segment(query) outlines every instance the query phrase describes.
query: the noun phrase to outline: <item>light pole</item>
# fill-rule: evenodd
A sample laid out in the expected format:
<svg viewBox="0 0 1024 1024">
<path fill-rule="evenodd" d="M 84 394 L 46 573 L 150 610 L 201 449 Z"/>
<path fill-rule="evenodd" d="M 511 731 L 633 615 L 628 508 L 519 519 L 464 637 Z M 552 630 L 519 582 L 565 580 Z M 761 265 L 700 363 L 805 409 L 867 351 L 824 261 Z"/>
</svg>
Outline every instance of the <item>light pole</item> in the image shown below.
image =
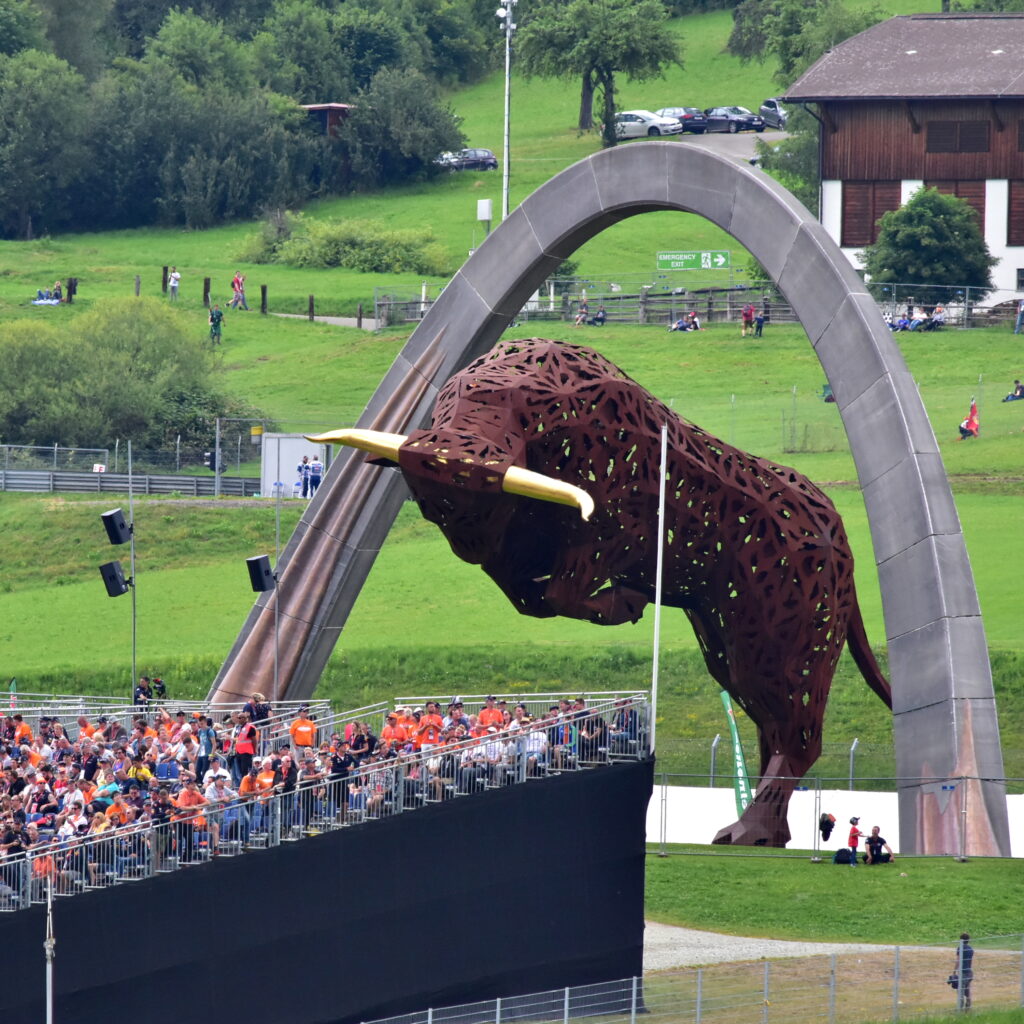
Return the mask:
<svg viewBox="0 0 1024 1024">
<path fill-rule="evenodd" d="M 118 545 L 129 542 L 130 558 L 130 574 L 126 580 L 120 561 L 112 561 L 99 567 L 109 597 L 118 597 L 131 590 L 131 670 L 130 695 L 133 701 L 137 678 L 137 618 L 136 595 L 136 573 L 131 442 L 128 441 L 128 452 L 129 517 L 126 522 L 120 507 L 102 514 L 101 518 L 111 544 Z"/>
<path fill-rule="evenodd" d="M 504 103 L 504 139 L 502 201 L 502 220 L 507 219 L 509 212 L 510 150 L 510 89 L 511 47 L 512 35 L 517 26 L 513 20 L 514 9 L 519 0 L 505 0 L 504 4 L 496 10 L 496 16 L 502 21 L 501 28 L 505 35 L 505 80 Z"/>
</svg>

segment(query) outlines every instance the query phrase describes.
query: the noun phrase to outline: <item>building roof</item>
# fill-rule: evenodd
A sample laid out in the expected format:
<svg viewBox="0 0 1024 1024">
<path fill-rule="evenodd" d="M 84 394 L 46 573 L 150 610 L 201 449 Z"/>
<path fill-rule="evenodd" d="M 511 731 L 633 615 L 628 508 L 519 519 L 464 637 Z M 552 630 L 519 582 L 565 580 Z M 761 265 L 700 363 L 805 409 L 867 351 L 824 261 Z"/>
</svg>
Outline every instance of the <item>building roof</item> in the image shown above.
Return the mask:
<svg viewBox="0 0 1024 1024">
<path fill-rule="evenodd" d="M 991 99 L 1024 97 L 1024 13 L 955 14 L 919 14 L 895 17 L 878 24 L 836 46 L 813 65 L 787 90 L 786 99 L 797 102 L 873 99 Z"/>
<path fill-rule="evenodd" d="M 302 109 L 309 111 L 336 110 L 349 110 L 354 109 L 354 105 L 343 103 L 331 102 L 333 103 L 305 104 L 301 105 Z"/>
</svg>

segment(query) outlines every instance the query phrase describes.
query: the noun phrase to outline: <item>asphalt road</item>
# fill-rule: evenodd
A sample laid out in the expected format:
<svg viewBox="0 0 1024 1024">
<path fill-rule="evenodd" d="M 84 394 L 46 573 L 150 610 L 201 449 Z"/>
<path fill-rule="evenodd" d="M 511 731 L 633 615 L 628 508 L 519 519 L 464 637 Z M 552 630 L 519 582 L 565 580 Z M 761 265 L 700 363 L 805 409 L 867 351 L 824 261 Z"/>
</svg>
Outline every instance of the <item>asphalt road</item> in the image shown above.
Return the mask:
<svg viewBox="0 0 1024 1024">
<path fill-rule="evenodd" d="M 766 129 L 764 133 L 746 132 L 731 134 L 726 133 L 684 134 L 675 138 L 683 144 L 706 148 L 719 155 L 747 162 L 755 153 L 755 141 L 759 139 L 768 144 L 772 144 L 786 138 L 786 133 L 772 129 Z"/>
</svg>

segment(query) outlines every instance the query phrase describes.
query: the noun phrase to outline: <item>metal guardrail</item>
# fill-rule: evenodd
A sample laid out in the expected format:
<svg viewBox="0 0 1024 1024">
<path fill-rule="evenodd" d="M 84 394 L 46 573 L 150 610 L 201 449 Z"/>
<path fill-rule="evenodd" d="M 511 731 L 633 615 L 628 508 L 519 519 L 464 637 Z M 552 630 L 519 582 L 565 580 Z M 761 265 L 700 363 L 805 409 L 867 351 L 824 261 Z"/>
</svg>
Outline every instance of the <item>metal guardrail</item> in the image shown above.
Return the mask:
<svg viewBox="0 0 1024 1024">
<path fill-rule="evenodd" d="M 432 804 L 568 772 L 596 770 L 616 762 L 644 760 L 648 757 L 649 702 L 643 697 L 618 705 L 638 713 L 629 734 L 608 732 L 605 716 L 616 707 L 610 700 L 573 719 L 541 721 L 520 731 L 494 734 L 363 764 L 344 776 L 318 778 L 296 786 L 293 792 L 268 791 L 244 800 L 234 795 L 228 800 L 177 812 L 177 821 L 157 825 L 142 821 L 88 835 L 42 838 L 26 852 L 0 859 L 0 911 L 14 912 L 45 901 L 51 883 L 55 896 L 72 896 L 87 890 L 104 888 L 182 869 L 218 856 L 237 856 L 355 825 L 417 810 Z M 599 725 L 604 744 L 585 739 Z"/>
<path fill-rule="evenodd" d="M 109 473 L 46 471 L 0 470 L 0 491 L 28 493 L 70 492 L 75 493 L 128 493 L 128 474 Z M 135 495 L 180 495 L 198 497 L 214 497 L 216 482 L 213 476 L 203 477 L 180 475 L 147 475 L 133 474 L 132 488 Z M 222 476 L 220 480 L 220 495 L 226 497 L 252 497 L 260 492 L 259 478 Z"/>
<path fill-rule="evenodd" d="M 953 989 L 947 980 L 957 972 L 957 950 L 956 943 L 940 946 L 858 948 L 848 952 L 739 963 L 724 963 L 447 1007 L 379 1019 L 370 1024 L 505 1024 L 527 1020 L 566 1024 L 575 1018 L 602 1017 L 605 1024 L 638 1024 L 638 1019 L 654 1024 L 742 1024 L 820 1020 L 833 1024 L 860 1024 L 864 1021 L 897 1021 L 965 1010 L 962 984 Z M 971 939 L 975 953 L 968 987 L 972 1011 L 1009 1009 L 1024 1006 L 1022 935 Z"/>
</svg>

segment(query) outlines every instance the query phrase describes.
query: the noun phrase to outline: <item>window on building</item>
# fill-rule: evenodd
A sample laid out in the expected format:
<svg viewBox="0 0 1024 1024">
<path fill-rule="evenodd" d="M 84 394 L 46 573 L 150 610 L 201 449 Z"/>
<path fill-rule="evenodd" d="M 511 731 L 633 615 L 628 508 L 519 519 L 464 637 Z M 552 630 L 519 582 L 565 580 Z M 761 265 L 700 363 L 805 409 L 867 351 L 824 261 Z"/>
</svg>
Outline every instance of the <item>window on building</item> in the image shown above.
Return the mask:
<svg viewBox="0 0 1024 1024">
<path fill-rule="evenodd" d="M 990 122 L 981 120 L 968 121 L 927 121 L 926 153 L 981 153 L 990 151 Z"/>
<path fill-rule="evenodd" d="M 841 243 L 842 247 L 861 247 L 876 242 L 878 230 L 877 223 L 883 214 L 900 208 L 901 186 L 900 181 L 883 181 L 879 182 L 842 182 L 842 212 Z"/>
<path fill-rule="evenodd" d="M 1024 120 L 1018 121 L 1018 151 L 1024 151 Z"/>
<path fill-rule="evenodd" d="M 1011 246 L 1024 246 L 1024 180 L 1009 180 L 1008 205 L 1007 244 Z"/>
<path fill-rule="evenodd" d="M 980 180 L 971 181 L 924 181 L 925 188 L 934 188 L 943 193 L 957 196 L 967 202 L 979 216 L 980 223 L 983 228 L 985 217 L 985 182 Z"/>
<path fill-rule="evenodd" d="M 1018 268 L 1016 272 L 1016 290 L 1019 292 L 1024 290 L 1024 268 Z"/>
</svg>

